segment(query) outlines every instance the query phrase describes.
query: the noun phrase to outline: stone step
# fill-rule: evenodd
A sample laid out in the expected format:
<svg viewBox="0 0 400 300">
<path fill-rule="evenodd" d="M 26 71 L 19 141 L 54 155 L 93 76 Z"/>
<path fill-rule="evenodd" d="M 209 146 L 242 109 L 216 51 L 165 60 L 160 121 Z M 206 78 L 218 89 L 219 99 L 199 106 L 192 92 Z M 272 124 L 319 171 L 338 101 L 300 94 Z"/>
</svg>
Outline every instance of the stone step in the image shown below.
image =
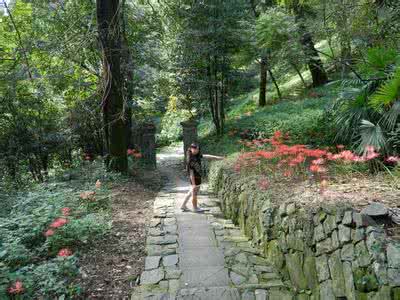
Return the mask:
<svg viewBox="0 0 400 300">
<path fill-rule="evenodd" d="M 212 287 L 200 288 L 184 289 L 180 290 L 176 298 L 178 300 L 213 300 L 211 299 L 220 300 L 241 300 L 240 294 L 238 289 L 227 286 L 222 286 L 220 287 Z"/>
</svg>

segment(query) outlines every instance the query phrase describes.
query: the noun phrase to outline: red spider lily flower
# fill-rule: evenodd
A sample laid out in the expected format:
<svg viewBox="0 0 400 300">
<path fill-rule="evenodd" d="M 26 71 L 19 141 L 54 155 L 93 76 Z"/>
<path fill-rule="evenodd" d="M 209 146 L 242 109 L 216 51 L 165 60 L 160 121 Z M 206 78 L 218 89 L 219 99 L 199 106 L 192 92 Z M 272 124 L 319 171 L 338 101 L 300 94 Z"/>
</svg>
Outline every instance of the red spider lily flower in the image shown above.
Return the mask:
<svg viewBox="0 0 400 300">
<path fill-rule="evenodd" d="M 275 157 L 276 155 L 276 153 L 275 152 L 263 151 L 257 151 L 256 154 L 257 156 L 262 157 L 266 159 L 271 159 Z"/>
<path fill-rule="evenodd" d="M 68 216 L 70 213 L 70 208 L 66 207 L 65 207 L 61 209 L 61 211 L 64 216 Z"/>
<path fill-rule="evenodd" d="M 384 160 L 387 162 L 394 163 L 396 163 L 400 161 L 400 157 L 392 156 L 388 157 Z"/>
<path fill-rule="evenodd" d="M 293 175 L 293 171 L 291 170 L 286 170 L 283 174 L 283 176 L 287 177 L 291 177 Z"/>
<path fill-rule="evenodd" d="M 372 146 L 366 146 L 365 151 L 366 149 L 366 155 L 365 153 L 364 157 L 366 160 L 371 160 L 379 156 L 379 153 L 376 152 L 374 147 Z"/>
<path fill-rule="evenodd" d="M 327 151 L 319 149 L 315 149 L 309 150 L 310 149 L 305 149 L 304 151 L 307 156 L 318 158 L 322 158 L 321 157 L 326 155 L 327 153 Z"/>
<path fill-rule="evenodd" d="M 319 165 L 311 165 L 309 168 L 310 171 L 314 173 L 325 173 L 327 171 L 326 168 L 322 167 Z"/>
<path fill-rule="evenodd" d="M 67 248 L 65 248 L 61 249 L 58 253 L 58 256 L 63 257 L 67 257 L 72 255 L 72 251 L 71 250 Z"/>
<path fill-rule="evenodd" d="M 356 155 L 349 150 L 345 150 L 339 153 L 340 158 L 341 158 L 346 161 L 353 161 L 356 157 Z"/>
<path fill-rule="evenodd" d="M 289 162 L 289 166 L 295 166 L 304 162 L 305 161 L 305 157 L 300 154 L 295 158 L 293 159 Z"/>
<path fill-rule="evenodd" d="M 52 224 L 50 224 L 50 227 L 53 228 L 58 228 L 63 226 L 68 223 L 68 220 L 65 218 L 56 218 L 58 219 L 54 220 Z"/>
<path fill-rule="evenodd" d="M 323 158 L 319 158 L 319 159 L 314 160 L 313 159 L 312 164 L 317 165 L 322 165 L 326 162 L 325 161 Z"/>
<path fill-rule="evenodd" d="M 269 181 L 265 178 L 263 178 L 258 181 L 258 185 L 261 190 L 267 190 L 269 187 Z"/>
<path fill-rule="evenodd" d="M 366 152 L 375 152 L 375 150 L 374 146 L 369 145 L 365 147 Z"/>
<path fill-rule="evenodd" d="M 19 294 L 23 293 L 25 289 L 24 289 L 22 281 L 16 280 L 13 284 L 8 290 L 9 294 Z"/>
<path fill-rule="evenodd" d="M 55 231 L 51 229 L 49 229 L 43 234 L 47 237 L 54 235 Z"/>
</svg>

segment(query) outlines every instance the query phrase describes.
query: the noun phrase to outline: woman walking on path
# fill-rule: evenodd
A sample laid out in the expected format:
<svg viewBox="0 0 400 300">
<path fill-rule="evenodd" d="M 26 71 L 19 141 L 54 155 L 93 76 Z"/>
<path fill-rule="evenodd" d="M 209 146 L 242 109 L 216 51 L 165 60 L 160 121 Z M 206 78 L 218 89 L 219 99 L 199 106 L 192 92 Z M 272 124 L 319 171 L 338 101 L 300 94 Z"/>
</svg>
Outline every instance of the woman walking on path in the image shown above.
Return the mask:
<svg viewBox="0 0 400 300">
<path fill-rule="evenodd" d="M 183 203 L 181 207 L 182 211 L 189 211 L 186 205 L 189 199 L 192 198 L 193 211 L 198 212 L 203 212 L 203 210 L 197 206 L 197 196 L 202 180 L 201 176 L 202 170 L 201 165 L 201 161 L 203 157 L 208 158 L 221 159 L 225 158 L 223 157 L 211 155 L 201 154 L 199 146 L 195 143 L 192 143 L 187 152 L 186 159 L 186 169 L 188 173 L 190 182 L 191 183 L 191 187 L 189 191 L 186 195 Z"/>
</svg>

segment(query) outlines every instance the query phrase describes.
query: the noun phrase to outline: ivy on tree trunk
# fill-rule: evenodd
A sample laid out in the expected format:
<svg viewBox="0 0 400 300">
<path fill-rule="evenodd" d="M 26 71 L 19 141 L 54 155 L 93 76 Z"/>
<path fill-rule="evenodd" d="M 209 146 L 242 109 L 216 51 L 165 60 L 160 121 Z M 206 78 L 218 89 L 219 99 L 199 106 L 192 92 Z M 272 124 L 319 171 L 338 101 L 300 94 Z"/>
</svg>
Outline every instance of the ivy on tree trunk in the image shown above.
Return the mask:
<svg viewBox="0 0 400 300">
<path fill-rule="evenodd" d="M 108 154 L 108 168 L 114 171 L 123 172 L 127 172 L 126 135 L 126 126 L 124 121 L 123 108 L 124 103 L 122 91 L 123 85 L 120 67 L 120 55 L 121 45 L 120 38 L 119 15 L 120 4 L 118 0 L 97 0 L 97 17 L 99 36 L 101 44 L 103 57 L 103 95 L 102 104 L 106 143 Z"/>
</svg>

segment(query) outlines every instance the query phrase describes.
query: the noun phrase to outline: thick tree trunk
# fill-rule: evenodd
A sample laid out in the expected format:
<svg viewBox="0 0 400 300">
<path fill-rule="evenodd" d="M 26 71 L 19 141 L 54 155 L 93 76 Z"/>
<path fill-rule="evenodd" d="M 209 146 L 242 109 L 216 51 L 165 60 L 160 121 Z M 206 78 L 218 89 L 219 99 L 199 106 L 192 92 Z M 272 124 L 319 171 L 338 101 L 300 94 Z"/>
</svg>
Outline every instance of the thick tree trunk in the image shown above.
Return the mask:
<svg viewBox="0 0 400 300">
<path fill-rule="evenodd" d="M 133 71 L 133 63 L 128 43 L 128 40 L 126 32 L 126 19 L 125 6 L 126 8 L 125 0 L 122 1 L 123 11 L 122 21 L 123 44 L 123 62 L 122 66 L 124 81 L 124 87 L 125 111 L 124 109 L 125 115 L 124 119 L 126 126 L 126 139 L 128 148 L 133 148 L 132 139 L 132 112 L 131 103 L 133 96 L 134 91 L 133 78 L 134 78 Z"/>
<path fill-rule="evenodd" d="M 260 78 L 259 97 L 259 106 L 262 107 L 266 105 L 266 99 L 267 79 L 267 58 L 266 56 L 262 56 L 260 62 Z"/>
<path fill-rule="evenodd" d="M 321 60 L 318 52 L 315 47 L 311 34 L 308 32 L 302 31 L 304 32 L 301 40 L 306 56 L 308 60 L 308 66 L 312 76 L 313 83 L 313 87 L 317 87 L 322 85 L 328 82 L 328 77 L 325 71 Z"/>
<path fill-rule="evenodd" d="M 126 133 L 126 126 L 124 121 L 123 110 L 122 80 L 120 66 L 120 51 L 121 47 L 120 42 L 119 13 L 119 0 L 97 0 L 97 18 L 99 35 L 103 54 L 103 89 L 104 93 L 103 98 L 103 109 L 104 119 L 107 123 L 103 125 L 109 129 L 104 133 L 108 134 L 108 147 L 109 161 L 108 168 L 114 171 L 123 172 L 127 172 Z"/>
</svg>

